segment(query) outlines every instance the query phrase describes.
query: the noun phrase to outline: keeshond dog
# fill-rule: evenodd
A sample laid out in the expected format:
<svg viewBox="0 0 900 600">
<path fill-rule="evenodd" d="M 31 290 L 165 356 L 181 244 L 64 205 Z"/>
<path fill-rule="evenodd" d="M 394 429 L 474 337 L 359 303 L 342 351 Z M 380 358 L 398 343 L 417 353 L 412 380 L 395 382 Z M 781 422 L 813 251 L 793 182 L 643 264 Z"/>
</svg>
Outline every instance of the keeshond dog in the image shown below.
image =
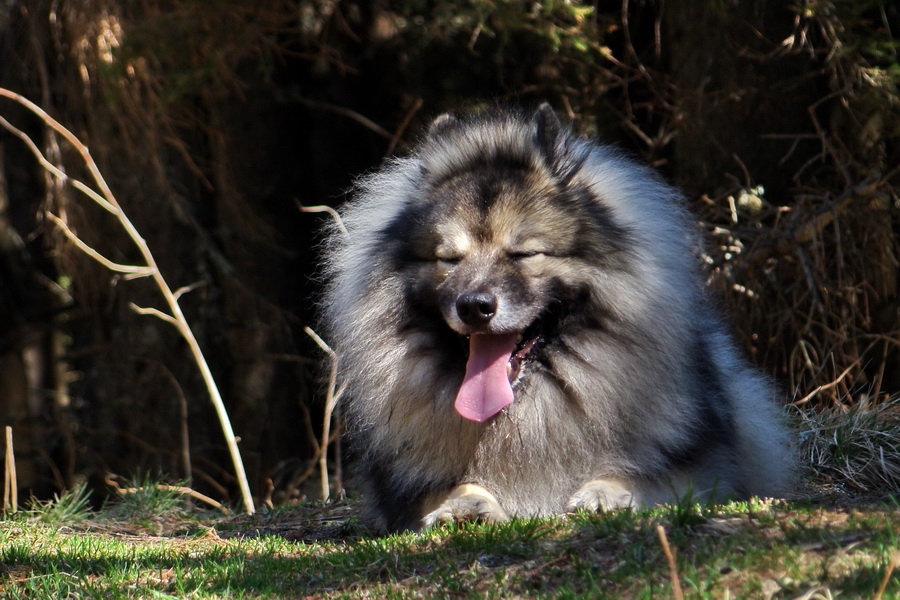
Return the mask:
<svg viewBox="0 0 900 600">
<path fill-rule="evenodd" d="M 789 440 L 768 382 L 741 358 L 704 289 L 697 253 L 698 236 L 677 192 L 651 171 L 610 148 L 572 135 L 545 104 L 532 113 L 499 110 L 469 117 L 439 116 L 417 149 L 361 180 L 342 215 L 345 231 L 331 231 L 325 246 L 324 322 L 339 359 L 339 376 L 347 384 L 344 408 L 358 473 L 375 516 L 384 530 L 417 529 L 439 521 L 554 514 L 577 509 L 604 510 L 677 501 L 784 495 L 790 485 L 792 464 Z"/>
</svg>

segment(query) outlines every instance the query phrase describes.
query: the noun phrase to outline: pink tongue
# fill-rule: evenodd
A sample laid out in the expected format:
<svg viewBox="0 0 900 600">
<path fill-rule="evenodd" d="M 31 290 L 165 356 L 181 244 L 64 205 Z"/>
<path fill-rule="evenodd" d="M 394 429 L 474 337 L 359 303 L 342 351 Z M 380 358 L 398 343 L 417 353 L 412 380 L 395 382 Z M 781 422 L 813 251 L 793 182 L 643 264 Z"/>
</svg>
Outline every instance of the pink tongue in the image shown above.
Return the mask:
<svg viewBox="0 0 900 600">
<path fill-rule="evenodd" d="M 517 334 L 501 335 L 482 335 L 476 334 L 470 336 L 470 348 L 465 377 L 455 400 L 455 408 L 462 417 L 478 422 L 483 422 L 514 401 L 513 392 L 507 376 L 507 365 L 515 348 Z"/>
</svg>

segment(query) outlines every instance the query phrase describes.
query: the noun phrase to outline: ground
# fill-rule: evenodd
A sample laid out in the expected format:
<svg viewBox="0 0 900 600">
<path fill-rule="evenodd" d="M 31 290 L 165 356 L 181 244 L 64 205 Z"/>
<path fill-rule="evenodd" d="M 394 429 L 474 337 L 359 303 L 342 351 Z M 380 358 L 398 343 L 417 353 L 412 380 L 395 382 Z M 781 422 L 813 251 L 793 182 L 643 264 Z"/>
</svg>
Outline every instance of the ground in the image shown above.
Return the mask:
<svg viewBox="0 0 900 600">
<path fill-rule="evenodd" d="M 0 528 L 0 597 L 127 597 L 254 598 L 258 597 L 393 598 L 439 597 L 504 598 L 533 597 L 670 598 L 786 598 L 900 598 L 900 578 L 894 569 L 900 556 L 900 502 L 896 496 L 865 499 L 829 496 L 806 502 L 755 501 L 717 506 L 678 505 L 643 512 L 581 513 L 548 519 L 523 519 L 497 525 L 478 524 L 448 525 L 421 533 L 380 536 L 360 522 L 358 502 L 313 503 L 263 510 L 254 515 L 213 516 L 173 505 L 158 513 L 129 514 L 121 508 L 71 515 L 68 523 L 36 510 L 7 516 Z M 666 556 L 665 545 L 675 554 L 671 563 Z"/>
</svg>

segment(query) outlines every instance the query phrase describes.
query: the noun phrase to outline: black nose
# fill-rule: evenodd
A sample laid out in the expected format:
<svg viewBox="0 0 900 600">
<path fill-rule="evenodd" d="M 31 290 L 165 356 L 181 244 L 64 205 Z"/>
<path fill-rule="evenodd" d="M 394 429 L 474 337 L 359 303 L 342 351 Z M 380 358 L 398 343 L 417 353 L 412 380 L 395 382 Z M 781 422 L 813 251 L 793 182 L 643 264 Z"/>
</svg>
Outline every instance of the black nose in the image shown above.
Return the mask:
<svg viewBox="0 0 900 600">
<path fill-rule="evenodd" d="M 463 322 L 468 325 L 483 325 L 490 321 L 495 314 L 497 307 L 497 299 L 493 294 L 487 293 L 467 293 L 459 296 L 456 302 L 456 308 L 458 315 Z"/>
</svg>

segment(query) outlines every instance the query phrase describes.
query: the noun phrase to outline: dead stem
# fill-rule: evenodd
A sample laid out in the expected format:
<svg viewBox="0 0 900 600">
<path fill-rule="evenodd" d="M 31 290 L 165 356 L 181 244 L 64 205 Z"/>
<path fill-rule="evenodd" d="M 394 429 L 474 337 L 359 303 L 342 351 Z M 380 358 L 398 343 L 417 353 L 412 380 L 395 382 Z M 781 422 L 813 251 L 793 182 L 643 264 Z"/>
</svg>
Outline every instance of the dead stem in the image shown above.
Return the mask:
<svg viewBox="0 0 900 600">
<path fill-rule="evenodd" d="M 330 488 L 327 463 L 327 447 L 331 438 L 331 423 L 336 404 L 346 389 L 346 385 L 337 386 L 337 378 L 338 360 L 336 354 L 321 337 L 309 327 L 303 327 L 305 331 L 329 357 L 331 363 L 329 381 L 326 396 L 325 413 L 323 419 L 322 439 L 320 445 L 319 465 L 322 479 L 321 486 L 322 497 L 323 501 L 328 499 L 330 495 Z"/>
<path fill-rule="evenodd" d="M 658 536 L 669 567 L 669 572 L 673 590 L 673 597 L 677 600 L 683 600 L 684 596 L 682 590 L 675 560 L 674 552 L 670 547 L 664 527 L 658 524 L 657 529 Z"/>
<path fill-rule="evenodd" d="M 217 414 L 231 456 L 246 512 L 250 514 L 256 512 L 237 442 L 223 400 L 201 349 L 178 303 L 178 297 L 168 286 L 146 242 L 122 209 L 86 146 L 70 131 L 35 104 L 17 93 L 0 87 L 0 95 L 19 103 L 40 118 L 45 124 L 64 137 L 79 154 L 100 192 L 69 177 L 44 157 L 37 145 L 23 132 L 0 117 L 0 125 L 21 139 L 44 168 L 62 182 L 71 184 L 103 208 L 116 216 L 123 228 L 138 248 L 146 265 L 120 265 L 107 259 L 77 237 L 62 220 L 54 215 L 49 216 L 79 249 L 111 270 L 128 274 L 152 277 L 166 301 L 170 312 L 168 314 L 153 308 L 132 307 L 141 314 L 152 314 L 173 325 L 185 340 L 200 371 Z"/>
</svg>

